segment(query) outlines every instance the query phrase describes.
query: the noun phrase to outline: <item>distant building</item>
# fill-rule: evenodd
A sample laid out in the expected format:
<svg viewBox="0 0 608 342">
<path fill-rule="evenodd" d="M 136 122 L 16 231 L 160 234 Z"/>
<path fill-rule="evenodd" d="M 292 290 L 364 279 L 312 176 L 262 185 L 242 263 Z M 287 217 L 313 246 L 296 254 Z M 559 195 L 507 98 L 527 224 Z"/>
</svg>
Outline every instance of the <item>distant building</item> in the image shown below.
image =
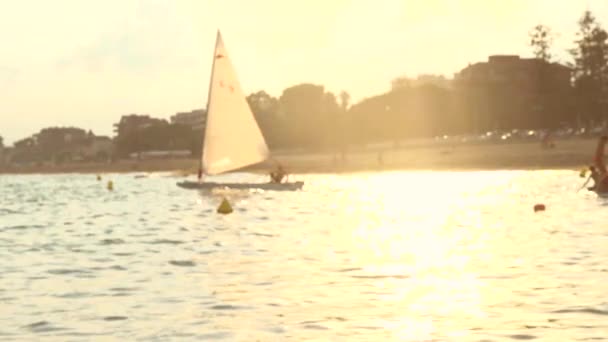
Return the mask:
<svg viewBox="0 0 608 342">
<path fill-rule="evenodd" d="M 113 142 L 109 137 L 103 136 L 96 136 L 90 133 L 86 140 L 76 144 L 67 144 L 56 150 L 52 155 L 52 159 L 56 162 L 81 161 L 107 161 L 112 157 L 113 151 Z"/>
<path fill-rule="evenodd" d="M 152 118 L 148 115 L 131 114 L 122 116 L 119 122 L 114 125 L 114 130 L 117 135 L 123 135 L 133 131 L 137 131 L 151 126 L 167 124 L 167 121 L 163 119 Z"/>
<path fill-rule="evenodd" d="M 52 127 L 42 129 L 39 133 L 15 142 L 13 148 L 5 148 L 4 152 L 4 156 L 0 156 L 0 165 L 3 161 L 8 164 L 24 164 L 40 162 L 51 162 L 60 163 L 74 161 L 105 161 L 110 160 L 114 153 L 114 144 L 111 138 L 104 136 L 95 136 L 92 131 L 87 132 L 81 129 L 70 127 Z"/>
<path fill-rule="evenodd" d="M 418 87 L 430 85 L 442 88 L 451 88 L 452 84 L 452 80 L 447 78 L 442 75 L 437 75 L 423 74 L 416 77 L 417 78 L 399 77 L 395 79 L 391 82 L 391 89 L 393 90 L 401 88 L 414 87 Z"/>
<path fill-rule="evenodd" d="M 181 124 L 189 126 L 194 130 L 203 130 L 205 125 L 206 111 L 203 109 L 197 109 L 199 110 L 194 110 L 190 112 L 180 112 L 170 117 L 171 123 L 176 124 Z"/>
<path fill-rule="evenodd" d="M 480 62 L 468 66 L 455 75 L 454 80 L 457 86 L 463 86 L 472 87 L 479 86 L 484 87 L 494 85 L 499 85 L 515 87 L 523 92 L 538 91 L 541 89 L 541 84 L 548 86 L 552 89 L 569 89 L 571 86 L 571 69 L 558 63 L 551 63 L 535 58 L 521 58 L 516 55 L 497 55 L 490 56 L 487 62 Z"/>
<path fill-rule="evenodd" d="M 107 160 L 112 156 L 113 152 L 113 144 L 112 139 L 106 136 L 93 136 L 90 145 L 82 147 L 80 151 L 84 158 L 88 159 L 103 160 Z"/>
<path fill-rule="evenodd" d="M 470 129 L 476 132 L 483 132 L 487 130 L 523 128 L 537 129 L 558 127 L 567 121 L 571 121 L 572 111 L 572 96 L 571 69 L 558 63 L 552 63 L 534 58 L 521 58 L 516 55 L 497 55 L 489 57 L 487 62 L 481 62 L 469 65 L 455 75 L 453 86 L 459 106 L 470 118 Z"/>
<path fill-rule="evenodd" d="M 129 154 L 130 159 L 158 159 L 179 158 L 187 158 L 191 156 L 192 152 L 188 150 L 154 150 L 150 151 L 136 152 Z"/>
</svg>

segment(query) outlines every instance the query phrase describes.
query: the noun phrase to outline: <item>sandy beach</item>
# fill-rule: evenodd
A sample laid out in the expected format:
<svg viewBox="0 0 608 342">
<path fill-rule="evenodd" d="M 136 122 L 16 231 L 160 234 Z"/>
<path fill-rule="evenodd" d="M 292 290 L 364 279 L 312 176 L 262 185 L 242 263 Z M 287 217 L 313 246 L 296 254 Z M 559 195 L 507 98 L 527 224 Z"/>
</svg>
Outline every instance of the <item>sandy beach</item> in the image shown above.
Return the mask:
<svg viewBox="0 0 608 342">
<path fill-rule="evenodd" d="M 273 158 L 281 162 L 289 172 L 294 174 L 311 173 L 334 173 L 389 170 L 446 170 L 541 169 L 572 169 L 577 170 L 591 163 L 597 139 L 570 139 L 557 141 L 554 149 L 543 149 L 537 141 L 523 142 L 494 143 L 444 144 L 436 143 L 423 146 L 402 146 L 397 148 L 373 149 L 351 149 L 343 161 L 339 155 L 331 153 L 317 153 L 285 152 L 273 153 Z M 173 172 L 184 175 L 195 173 L 199 164 L 196 159 L 121 160 L 113 163 L 77 163 L 58 165 L 49 165 L 12 166 L 1 169 L 0 173 L 112 173 L 135 172 Z M 273 166 L 271 161 L 246 168 L 249 172 L 264 172 Z"/>
</svg>

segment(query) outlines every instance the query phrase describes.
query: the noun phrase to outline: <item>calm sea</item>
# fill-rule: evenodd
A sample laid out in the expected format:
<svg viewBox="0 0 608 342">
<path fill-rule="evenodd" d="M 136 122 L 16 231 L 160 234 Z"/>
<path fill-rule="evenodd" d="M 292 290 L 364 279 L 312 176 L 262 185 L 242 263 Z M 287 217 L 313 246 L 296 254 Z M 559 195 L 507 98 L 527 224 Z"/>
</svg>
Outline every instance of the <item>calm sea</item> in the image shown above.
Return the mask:
<svg viewBox="0 0 608 342">
<path fill-rule="evenodd" d="M 181 179 L 158 173 L 136 179 L 135 174 L 105 175 L 99 182 L 94 175 L 46 175 L 0 176 L 0 341 L 176 340 L 261 341 L 575 341 L 608 340 L 608 201 L 585 191 L 576 192 L 583 180 L 573 171 L 500 171 L 492 172 L 399 172 L 295 176 L 307 184 L 299 192 L 235 192 L 213 193 L 180 189 L 174 184 Z M 224 217 L 214 212 L 224 195 L 234 205 L 234 213 Z M 265 181 L 261 176 L 234 173 L 216 180 Z M 546 204 L 546 212 L 533 213 L 534 204 Z M 111 178 L 115 191 L 107 191 L 105 184 Z"/>
</svg>

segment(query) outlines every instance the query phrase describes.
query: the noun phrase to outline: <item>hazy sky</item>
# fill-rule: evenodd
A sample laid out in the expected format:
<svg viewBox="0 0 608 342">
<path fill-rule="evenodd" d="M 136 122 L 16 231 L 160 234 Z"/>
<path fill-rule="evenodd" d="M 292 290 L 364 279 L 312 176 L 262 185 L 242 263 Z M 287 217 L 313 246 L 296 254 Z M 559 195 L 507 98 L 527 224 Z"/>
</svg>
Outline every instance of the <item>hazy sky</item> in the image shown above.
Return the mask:
<svg viewBox="0 0 608 342">
<path fill-rule="evenodd" d="M 402 75 L 413 76 L 420 73 L 438 73 L 451 76 L 469 63 L 486 60 L 490 54 L 518 54 L 529 57 L 528 30 L 538 23 L 546 24 L 559 34 L 554 50 L 562 62 L 569 59 L 563 50 L 570 47 L 579 17 L 588 5 L 604 26 L 608 28 L 608 0 L 598 0 L 266 0 L 0 0 L 0 134 L 9 143 L 34 133 L 47 126 L 75 126 L 93 130 L 96 134 L 111 134 L 113 125 L 123 114 L 138 113 L 167 118 L 175 113 L 205 106 L 215 31 L 220 30 L 246 93 L 264 89 L 277 97 L 285 87 L 302 82 L 320 83 L 334 93 L 346 89 L 356 100 L 386 91 L 392 78 Z"/>
</svg>

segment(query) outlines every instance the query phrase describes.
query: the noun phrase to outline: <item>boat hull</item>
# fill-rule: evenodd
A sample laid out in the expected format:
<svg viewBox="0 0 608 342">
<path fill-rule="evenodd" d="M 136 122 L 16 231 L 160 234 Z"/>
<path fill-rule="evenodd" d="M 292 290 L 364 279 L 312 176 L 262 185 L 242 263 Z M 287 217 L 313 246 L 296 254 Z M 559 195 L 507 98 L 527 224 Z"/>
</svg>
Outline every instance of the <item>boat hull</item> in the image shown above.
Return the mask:
<svg viewBox="0 0 608 342">
<path fill-rule="evenodd" d="M 305 185 L 303 181 L 284 183 L 227 183 L 205 182 L 199 182 L 185 181 L 176 183 L 178 186 L 187 189 L 199 189 L 204 190 L 209 189 L 226 189 L 224 188 L 233 189 L 256 189 L 276 191 L 293 191 L 301 189 Z"/>
<path fill-rule="evenodd" d="M 598 197 L 604 198 L 608 198 L 608 192 L 598 192 L 593 190 L 591 191 L 595 192 Z"/>
</svg>

